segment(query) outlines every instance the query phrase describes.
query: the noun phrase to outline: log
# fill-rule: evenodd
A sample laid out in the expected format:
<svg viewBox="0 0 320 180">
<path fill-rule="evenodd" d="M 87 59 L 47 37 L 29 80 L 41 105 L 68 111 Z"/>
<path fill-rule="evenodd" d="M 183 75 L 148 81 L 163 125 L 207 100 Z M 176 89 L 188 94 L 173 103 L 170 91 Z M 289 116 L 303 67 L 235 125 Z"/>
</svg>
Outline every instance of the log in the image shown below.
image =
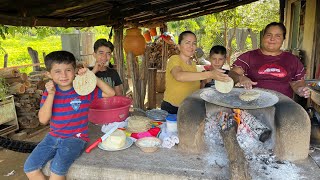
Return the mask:
<svg viewBox="0 0 320 180">
<path fill-rule="evenodd" d="M 41 90 L 45 90 L 45 82 L 44 81 L 40 81 L 36 83 L 37 87 L 37 89 Z"/>
<path fill-rule="evenodd" d="M 43 63 L 38 63 L 36 64 L 28 64 L 24 65 L 14 66 L 4 68 L 0 68 L 0 70 L 5 69 L 17 69 L 31 66 L 39 66 L 45 64 Z"/>
<path fill-rule="evenodd" d="M 34 51 L 31 47 L 28 47 L 27 49 L 30 56 L 32 60 L 33 64 L 39 64 L 40 62 L 38 57 L 38 53 L 35 49 Z M 33 71 L 40 71 L 40 66 L 33 66 Z"/>
<path fill-rule="evenodd" d="M 26 81 L 22 84 L 24 84 L 26 88 L 27 88 L 31 87 L 31 83 L 28 81 Z"/>
<path fill-rule="evenodd" d="M 21 73 L 20 76 L 23 81 L 27 81 L 28 80 L 28 76 L 27 73 Z"/>
<path fill-rule="evenodd" d="M 25 85 L 21 83 L 14 83 L 8 87 L 8 92 L 11 94 L 21 94 L 25 93 Z"/>
<path fill-rule="evenodd" d="M 243 151 L 239 145 L 237 140 L 236 135 L 237 126 L 235 121 L 233 121 L 233 125 L 231 127 L 224 130 L 220 130 L 220 134 L 222 135 L 223 142 L 226 150 L 229 161 L 229 165 L 230 179 L 233 180 L 250 180 L 251 178 L 249 172 L 249 167 Z"/>
<path fill-rule="evenodd" d="M 39 122 L 37 117 L 35 116 L 24 116 L 22 117 L 18 117 L 18 120 L 20 128 L 25 129 L 30 129 L 38 127 L 40 124 L 40 122 Z"/>
<path fill-rule="evenodd" d="M 25 93 L 27 93 L 31 94 L 35 93 L 35 89 L 33 88 L 26 88 Z"/>
<path fill-rule="evenodd" d="M 4 69 L 0 69 L 0 77 L 5 78 L 12 78 L 20 76 L 20 73 L 18 69 L 12 68 L 6 68 Z"/>
<path fill-rule="evenodd" d="M 43 90 L 38 89 L 34 91 L 36 92 L 34 93 L 41 95 L 43 94 Z"/>
<path fill-rule="evenodd" d="M 11 84 L 17 82 L 23 82 L 27 80 L 28 79 L 28 75 L 26 73 L 22 73 L 17 77 L 5 78 L 6 83 Z"/>
</svg>

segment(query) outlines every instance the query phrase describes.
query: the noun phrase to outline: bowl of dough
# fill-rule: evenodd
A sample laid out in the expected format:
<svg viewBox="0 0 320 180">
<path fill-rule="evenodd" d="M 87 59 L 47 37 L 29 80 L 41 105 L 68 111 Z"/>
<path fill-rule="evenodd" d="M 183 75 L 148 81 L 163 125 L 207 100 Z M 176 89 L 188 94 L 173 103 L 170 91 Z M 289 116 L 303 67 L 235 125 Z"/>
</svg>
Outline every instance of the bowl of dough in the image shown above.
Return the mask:
<svg viewBox="0 0 320 180">
<path fill-rule="evenodd" d="M 140 139 L 139 139 L 135 142 L 136 146 L 138 146 L 141 150 L 141 151 L 149 153 L 157 151 L 160 146 L 161 146 L 161 141 L 162 143 L 161 139 L 154 137 L 145 137 Z"/>
</svg>

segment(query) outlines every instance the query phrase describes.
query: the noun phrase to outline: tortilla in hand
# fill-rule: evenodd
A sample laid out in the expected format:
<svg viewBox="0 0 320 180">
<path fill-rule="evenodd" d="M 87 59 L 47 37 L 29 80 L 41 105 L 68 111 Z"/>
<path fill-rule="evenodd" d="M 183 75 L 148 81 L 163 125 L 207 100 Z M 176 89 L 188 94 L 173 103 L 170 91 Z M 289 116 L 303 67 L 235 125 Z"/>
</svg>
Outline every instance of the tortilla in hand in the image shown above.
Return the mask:
<svg viewBox="0 0 320 180">
<path fill-rule="evenodd" d="M 230 80 L 227 82 L 219 81 L 215 80 L 215 86 L 216 90 L 220 92 L 221 93 L 228 93 L 232 90 L 234 86 L 234 82 L 232 78 L 229 77 Z"/>
<path fill-rule="evenodd" d="M 73 86 L 76 93 L 82 96 L 88 95 L 89 94 L 95 89 L 97 82 L 96 75 L 91 71 L 87 70 L 85 74 L 76 76 L 74 80 L 73 81 Z"/>
</svg>

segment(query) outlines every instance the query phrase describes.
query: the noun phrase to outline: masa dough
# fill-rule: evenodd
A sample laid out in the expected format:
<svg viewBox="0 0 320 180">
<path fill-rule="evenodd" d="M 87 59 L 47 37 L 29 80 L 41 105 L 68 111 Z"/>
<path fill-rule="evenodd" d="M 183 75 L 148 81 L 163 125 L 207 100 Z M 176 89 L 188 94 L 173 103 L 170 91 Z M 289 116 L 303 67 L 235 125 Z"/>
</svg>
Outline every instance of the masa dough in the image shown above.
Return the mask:
<svg viewBox="0 0 320 180">
<path fill-rule="evenodd" d="M 121 130 L 118 130 L 118 129 L 110 135 L 107 139 L 103 141 L 101 145 L 102 145 L 103 148 L 110 149 L 119 149 L 125 146 L 126 141 L 126 137 L 125 133 Z"/>
<path fill-rule="evenodd" d="M 220 92 L 221 93 L 228 93 L 232 90 L 234 86 L 234 82 L 232 78 L 229 77 L 230 80 L 227 82 L 219 81 L 215 80 L 215 86 L 216 90 Z"/>
<path fill-rule="evenodd" d="M 245 91 L 241 93 L 240 92 L 239 98 L 243 101 L 248 101 L 246 102 L 251 101 L 258 99 L 260 95 L 260 93 L 256 91 L 252 90 L 248 91 Z"/>
</svg>

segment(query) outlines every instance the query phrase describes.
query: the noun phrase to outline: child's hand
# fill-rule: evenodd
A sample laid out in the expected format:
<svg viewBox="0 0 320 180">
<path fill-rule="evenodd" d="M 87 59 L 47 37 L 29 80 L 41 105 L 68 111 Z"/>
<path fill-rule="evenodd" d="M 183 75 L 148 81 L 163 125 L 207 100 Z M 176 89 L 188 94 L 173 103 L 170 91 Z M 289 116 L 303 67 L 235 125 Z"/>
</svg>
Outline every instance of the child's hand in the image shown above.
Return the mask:
<svg viewBox="0 0 320 180">
<path fill-rule="evenodd" d="M 87 68 L 82 68 L 78 70 L 78 75 L 80 75 L 80 76 L 86 73 L 87 71 L 88 70 L 89 71 Z"/>
<path fill-rule="evenodd" d="M 52 80 L 49 80 L 45 85 L 46 91 L 47 89 L 48 94 L 55 94 L 56 88 L 55 90 L 55 86 Z"/>
</svg>

